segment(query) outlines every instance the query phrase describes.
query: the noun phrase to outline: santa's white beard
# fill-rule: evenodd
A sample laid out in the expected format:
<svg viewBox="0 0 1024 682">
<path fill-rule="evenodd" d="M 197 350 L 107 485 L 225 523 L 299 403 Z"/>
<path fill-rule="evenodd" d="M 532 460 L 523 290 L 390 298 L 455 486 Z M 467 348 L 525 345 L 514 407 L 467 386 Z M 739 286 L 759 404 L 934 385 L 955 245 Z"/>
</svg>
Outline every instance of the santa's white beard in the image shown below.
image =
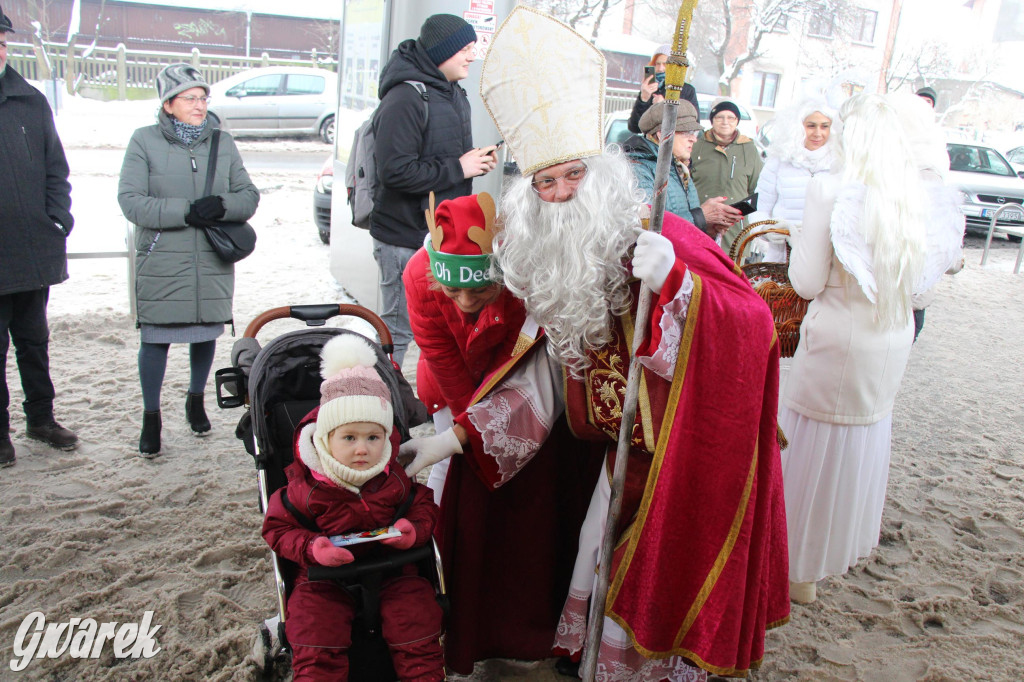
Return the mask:
<svg viewBox="0 0 1024 682">
<path fill-rule="evenodd" d="M 589 171 L 572 199 L 562 203 L 546 203 L 530 187 L 531 178 L 519 178 L 512 182 L 503 196 L 501 207 L 504 224 L 501 242 L 495 252 L 497 265 L 508 289 L 523 302 L 528 312 L 546 332 L 549 352 L 576 376 L 590 364 L 585 354 L 610 342 L 611 315 L 623 314 L 630 305 L 630 293 L 626 283 L 628 274 L 623 260 L 640 229 L 640 210 L 642 197 L 628 162 L 619 154 L 585 159 Z"/>
</svg>

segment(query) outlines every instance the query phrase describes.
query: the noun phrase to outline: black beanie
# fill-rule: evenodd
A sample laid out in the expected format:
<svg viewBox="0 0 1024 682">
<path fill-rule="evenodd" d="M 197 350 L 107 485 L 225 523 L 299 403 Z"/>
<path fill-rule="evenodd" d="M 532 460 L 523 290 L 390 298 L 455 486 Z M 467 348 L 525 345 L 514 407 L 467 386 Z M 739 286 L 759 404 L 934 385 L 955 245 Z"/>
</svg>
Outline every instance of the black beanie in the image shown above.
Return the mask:
<svg viewBox="0 0 1024 682">
<path fill-rule="evenodd" d="M 10 18 L 3 13 L 2 7 L 0 7 L 0 33 L 18 33 L 13 28 Z"/>
<path fill-rule="evenodd" d="M 471 25 L 461 18 L 450 14 L 436 14 L 429 17 L 424 23 L 420 31 L 419 41 L 434 64 L 438 66 L 449 59 L 467 45 L 477 40 L 476 32 Z"/>
<path fill-rule="evenodd" d="M 729 111 L 735 114 L 737 119 L 741 118 L 739 109 L 736 104 L 728 100 L 724 100 L 712 108 L 709 117 L 709 121 L 713 121 L 716 115 L 725 111 Z"/>
</svg>

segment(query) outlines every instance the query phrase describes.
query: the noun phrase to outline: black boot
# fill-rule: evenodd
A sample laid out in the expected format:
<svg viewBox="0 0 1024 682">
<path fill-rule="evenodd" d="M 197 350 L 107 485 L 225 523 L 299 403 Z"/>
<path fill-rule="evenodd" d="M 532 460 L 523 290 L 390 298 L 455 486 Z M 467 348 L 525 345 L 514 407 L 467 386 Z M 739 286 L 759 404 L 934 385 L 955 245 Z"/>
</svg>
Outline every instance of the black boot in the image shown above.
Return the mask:
<svg viewBox="0 0 1024 682">
<path fill-rule="evenodd" d="M 186 406 L 186 417 L 192 431 L 196 435 L 205 434 L 211 430 L 211 424 L 206 414 L 204 406 L 204 393 L 187 393 Z"/>
<path fill-rule="evenodd" d="M 9 435 L 0 436 L 0 469 L 14 465 L 16 460 L 14 447 L 10 439 Z"/>
<path fill-rule="evenodd" d="M 53 448 L 63 450 L 71 450 L 76 448 L 78 443 L 77 435 L 52 419 L 48 422 L 40 425 L 27 425 L 26 430 L 26 436 L 31 439 L 42 442 Z"/>
<path fill-rule="evenodd" d="M 161 446 L 161 414 L 159 410 L 154 411 L 144 411 L 143 416 L 143 426 L 139 442 L 139 450 L 142 456 L 149 458 L 154 457 L 159 454 Z"/>
</svg>

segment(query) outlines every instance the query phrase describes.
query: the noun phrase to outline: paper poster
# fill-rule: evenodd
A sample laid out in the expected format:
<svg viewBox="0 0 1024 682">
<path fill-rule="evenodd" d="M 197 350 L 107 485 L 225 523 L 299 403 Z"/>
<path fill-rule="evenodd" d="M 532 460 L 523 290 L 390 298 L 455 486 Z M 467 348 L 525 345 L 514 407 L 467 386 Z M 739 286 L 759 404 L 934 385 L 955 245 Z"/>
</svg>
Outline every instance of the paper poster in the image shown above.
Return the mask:
<svg viewBox="0 0 1024 682">
<path fill-rule="evenodd" d="M 493 35 L 494 34 L 481 32 L 477 34 L 477 39 L 475 47 L 475 60 L 482 60 L 486 58 L 487 52 L 492 41 Z"/>
<path fill-rule="evenodd" d="M 468 11 L 463 13 L 463 17 L 467 23 L 471 25 L 477 33 L 494 33 L 497 26 L 497 19 L 496 15 Z"/>
</svg>

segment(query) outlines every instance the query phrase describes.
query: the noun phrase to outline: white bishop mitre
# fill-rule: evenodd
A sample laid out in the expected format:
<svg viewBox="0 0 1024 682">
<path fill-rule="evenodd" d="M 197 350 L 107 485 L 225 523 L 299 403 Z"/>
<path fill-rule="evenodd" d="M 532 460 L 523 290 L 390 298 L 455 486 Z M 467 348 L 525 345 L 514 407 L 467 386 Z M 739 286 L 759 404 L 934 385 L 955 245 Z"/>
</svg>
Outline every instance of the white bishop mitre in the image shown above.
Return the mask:
<svg viewBox="0 0 1024 682">
<path fill-rule="evenodd" d="M 602 125 L 606 66 L 603 54 L 580 34 L 557 20 L 532 8 L 518 5 L 498 29 L 483 64 L 480 86 L 481 95 L 486 108 L 525 177 L 554 164 L 601 154 L 603 146 Z"/>
</svg>

